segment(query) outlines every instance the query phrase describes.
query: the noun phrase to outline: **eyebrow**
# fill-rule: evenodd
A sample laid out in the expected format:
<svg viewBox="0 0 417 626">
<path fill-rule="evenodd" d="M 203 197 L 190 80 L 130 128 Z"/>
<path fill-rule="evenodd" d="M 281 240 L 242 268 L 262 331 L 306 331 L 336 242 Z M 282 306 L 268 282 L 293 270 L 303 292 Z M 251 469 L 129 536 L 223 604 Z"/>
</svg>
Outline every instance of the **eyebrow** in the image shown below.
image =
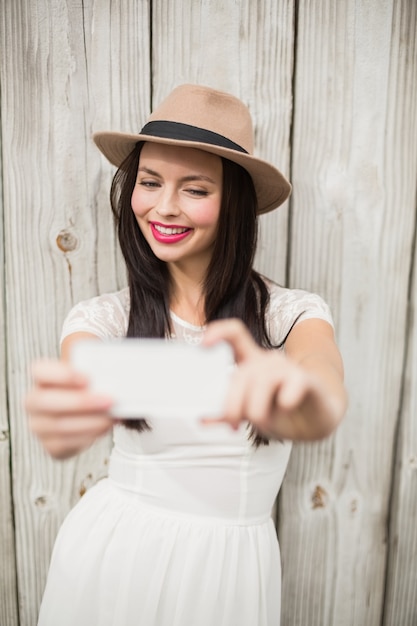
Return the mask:
<svg viewBox="0 0 417 626">
<path fill-rule="evenodd" d="M 193 174 L 180 178 L 181 182 L 203 181 L 215 184 L 217 183 L 211 178 L 207 176 L 200 174 Z M 143 172 L 156 177 L 161 178 L 161 175 L 157 172 L 151 169 L 144 166 L 140 166 L 137 172 Z"/>
</svg>

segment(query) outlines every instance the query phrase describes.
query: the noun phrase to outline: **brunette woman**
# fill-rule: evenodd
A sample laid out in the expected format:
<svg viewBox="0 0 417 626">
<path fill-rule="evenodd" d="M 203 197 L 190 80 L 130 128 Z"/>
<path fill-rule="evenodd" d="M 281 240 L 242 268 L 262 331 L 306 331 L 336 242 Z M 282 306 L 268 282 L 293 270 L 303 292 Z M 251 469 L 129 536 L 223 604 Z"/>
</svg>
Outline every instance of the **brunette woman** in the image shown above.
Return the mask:
<svg viewBox="0 0 417 626">
<path fill-rule="evenodd" d="M 280 622 L 280 554 L 271 511 L 288 463 L 292 441 L 320 439 L 330 434 L 341 421 L 346 405 L 342 366 L 328 307 L 318 295 L 278 286 L 253 269 L 258 215 L 279 207 L 290 194 L 290 184 L 274 166 L 253 156 L 253 131 L 249 111 L 237 97 L 205 87 L 186 84 L 175 89 L 153 114 L 138 135 L 103 131 L 93 136 L 98 148 L 117 167 L 110 198 L 128 274 L 128 287 L 75 305 L 64 323 L 61 360 L 37 363 L 34 369 L 34 385 L 26 400 L 32 429 L 52 456 L 63 459 L 80 452 L 112 427 L 115 435 L 108 477 L 90 489 L 65 520 L 56 541 L 39 620 L 40 626 L 139 626 L 277 626 Z M 185 419 L 114 422 L 109 413 L 113 399 L 90 392 L 87 380 L 68 363 L 69 348 L 81 338 L 118 338 L 127 336 L 161 338 L 209 345 L 225 339 L 232 346 L 236 365 L 221 423 L 203 423 Z M 177 393 L 187 393 L 187 379 Z"/>
</svg>

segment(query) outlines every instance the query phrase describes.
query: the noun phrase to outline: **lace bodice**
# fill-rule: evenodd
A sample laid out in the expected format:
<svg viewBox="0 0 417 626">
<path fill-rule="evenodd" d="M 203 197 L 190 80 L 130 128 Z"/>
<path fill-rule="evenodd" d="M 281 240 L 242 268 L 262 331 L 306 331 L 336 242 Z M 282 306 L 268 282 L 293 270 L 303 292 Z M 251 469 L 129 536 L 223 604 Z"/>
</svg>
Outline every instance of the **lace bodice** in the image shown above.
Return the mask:
<svg viewBox="0 0 417 626">
<path fill-rule="evenodd" d="M 67 336 L 76 332 L 89 332 L 103 339 L 118 338 L 126 336 L 129 316 L 130 300 L 128 287 L 119 291 L 101 295 L 79 303 L 70 311 L 64 323 L 61 337 L 61 341 Z M 273 344 L 278 344 L 284 338 L 296 318 L 300 315 L 296 323 L 311 318 L 322 319 L 333 325 L 331 313 L 328 306 L 320 296 L 303 290 L 283 288 L 270 281 L 266 281 L 270 292 L 270 301 L 267 324 Z M 192 325 L 171 312 L 173 331 L 172 337 L 193 344 L 200 343 L 204 327 Z"/>
</svg>

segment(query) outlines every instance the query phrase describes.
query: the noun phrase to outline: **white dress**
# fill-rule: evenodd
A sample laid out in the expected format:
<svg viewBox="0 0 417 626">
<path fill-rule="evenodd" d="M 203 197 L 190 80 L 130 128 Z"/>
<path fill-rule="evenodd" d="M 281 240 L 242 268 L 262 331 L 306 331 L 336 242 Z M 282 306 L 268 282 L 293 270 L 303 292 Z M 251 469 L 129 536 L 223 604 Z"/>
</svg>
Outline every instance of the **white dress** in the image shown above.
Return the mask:
<svg viewBox="0 0 417 626">
<path fill-rule="evenodd" d="M 281 590 L 281 572 L 279 548 L 271 511 L 288 463 L 291 446 L 289 442 L 272 442 L 257 448 L 249 441 L 246 425 L 235 431 L 224 425 L 206 427 L 180 418 L 173 420 L 154 420 L 149 431 L 139 433 L 118 425 L 114 429 L 114 443 L 109 466 L 109 475 L 88 491 L 66 518 L 57 537 L 39 618 L 39 626 L 277 626 L 280 622 Z M 129 295 L 126 289 L 80 303 L 70 313 L 64 325 L 63 336 L 78 331 L 92 332 L 101 337 L 121 337 L 126 335 L 129 307 Z M 332 323 L 329 309 L 320 297 L 303 291 L 284 289 L 268 282 L 271 293 L 269 325 L 273 341 L 279 343 L 299 313 L 304 312 L 300 319 L 320 318 Z M 204 329 L 190 325 L 172 314 L 176 339 L 198 343 Z"/>
</svg>

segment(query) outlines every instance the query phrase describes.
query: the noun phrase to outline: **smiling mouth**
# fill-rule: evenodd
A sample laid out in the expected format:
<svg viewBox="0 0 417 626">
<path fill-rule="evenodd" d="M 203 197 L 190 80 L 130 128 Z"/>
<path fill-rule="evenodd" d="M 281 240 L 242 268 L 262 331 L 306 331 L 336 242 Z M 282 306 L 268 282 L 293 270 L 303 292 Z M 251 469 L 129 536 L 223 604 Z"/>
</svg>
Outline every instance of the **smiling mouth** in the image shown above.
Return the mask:
<svg viewBox="0 0 417 626">
<path fill-rule="evenodd" d="M 174 226 L 167 226 L 154 222 L 150 222 L 152 234 L 155 240 L 162 244 L 175 244 L 180 242 L 189 237 L 193 230 L 193 229 L 188 227 Z"/>
<path fill-rule="evenodd" d="M 155 229 L 157 231 L 161 234 L 164 235 L 175 235 L 182 234 L 190 230 L 189 228 L 185 227 L 168 227 L 162 226 L 158 224 L 153 223 L 152 225 Z"/>
</svg>

